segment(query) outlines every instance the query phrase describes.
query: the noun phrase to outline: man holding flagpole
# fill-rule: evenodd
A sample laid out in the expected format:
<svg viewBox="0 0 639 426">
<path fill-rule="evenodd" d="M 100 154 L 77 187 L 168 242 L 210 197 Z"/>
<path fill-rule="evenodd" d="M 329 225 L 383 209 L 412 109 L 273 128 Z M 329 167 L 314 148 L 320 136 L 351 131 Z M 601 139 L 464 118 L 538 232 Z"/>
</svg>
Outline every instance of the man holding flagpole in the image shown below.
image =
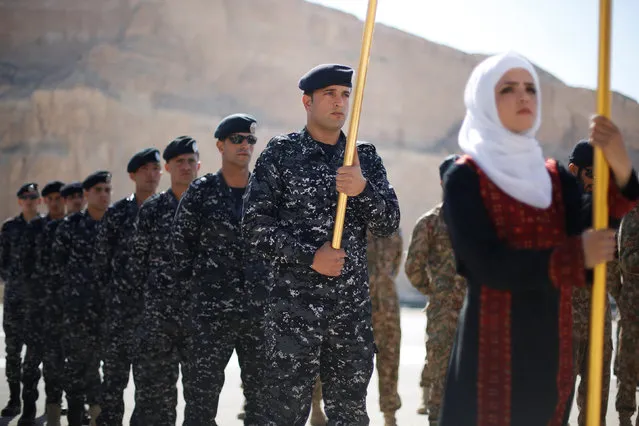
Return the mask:
<svg viewBox="0 0 639 426">
<path fill-rule="evenodd" d="M 393 187 L 389 184 L 383 163 L 372 144 L 358 144 L 354 164 L 350 166 L 342 166 L 347 138 L 341 130 L 347 117 L 353 70 L 343 65 L 326 64 L 312 68 L 298 83 L 304 93 L 302 101 L 307 114 L 307 125 L 302 131 L 273 138 L 261 154 L 249 183 L 244 208 L 243 233 L 252 246 L 272 262 L 274 277 L 265 327 L 267 357 L 267 405 L 270 409 L 268 425 L 304 425 L 309 415 L 313 385 L 318 374 L 322 382 L 326 413 L 330 423 L 356 425 L 369 423 L 366 408 L 366 391 L 372 372 L 375 347 L 372 333 L 366 250 L 366 229 L 378 236 L 390 236 L 399 226 L 399 205 Z M 351 197 L 346 212 L 342 248 L 335 249 L 330 246 L 339 191 Z"/>
</svg>

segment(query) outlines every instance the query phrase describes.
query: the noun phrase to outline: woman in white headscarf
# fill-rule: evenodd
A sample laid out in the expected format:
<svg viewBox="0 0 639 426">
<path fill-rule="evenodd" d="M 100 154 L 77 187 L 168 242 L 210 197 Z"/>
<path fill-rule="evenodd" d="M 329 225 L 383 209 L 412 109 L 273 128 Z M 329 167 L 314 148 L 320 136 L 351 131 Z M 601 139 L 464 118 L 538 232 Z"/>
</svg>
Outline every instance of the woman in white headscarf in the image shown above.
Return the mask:
<svg viewBox="0 0 639 426">
<path fill-rule="evenodd" d="M 567 423 L 573 392 L 571 295 L 573 286 L 586 286 L 588 268 L 613 259 L 615 248 L 613 230 L 588 231 L 581 217 L 581 194 L 576 179 L 554 160 L 545 160 L 535 134 L 540 126 L 541 112 L 540 86 L 534 66 L 514 52 L 490 57 L 474 68 L 465 90 L 466 116 L 459 135 L 459 146 L 465 154 L 447 173 L 444 182 L 444 213 L 460 274 L 467 278 L 468 288 L 451 357 L 439 426 L 532 426 L 563 425 Z M 599 116 L 592 118 L 589 141 L 602 149 L 611 169 L 609 202 L 611 216 L 620 217 L 628 211 L 639 196 L 639 185 L 620 132 L 610 120 Z"/>
</svg>

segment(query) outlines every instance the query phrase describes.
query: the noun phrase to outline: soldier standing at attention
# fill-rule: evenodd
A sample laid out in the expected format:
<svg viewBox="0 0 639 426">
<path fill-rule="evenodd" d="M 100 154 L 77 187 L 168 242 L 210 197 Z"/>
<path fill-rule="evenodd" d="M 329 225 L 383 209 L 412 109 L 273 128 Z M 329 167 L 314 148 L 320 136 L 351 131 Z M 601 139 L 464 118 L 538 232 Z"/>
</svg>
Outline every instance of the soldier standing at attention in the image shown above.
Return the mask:
<svg viewBox="0 0 639 426">
<path fill-rule="evenodd" d="M 85 210 L 66 217 L 56 230 L 52 249 L 53 272 L 62 280 L 60 299 L 63 304 L 63 326 L 64 334 L 63 343 L 65 362 L 64 375 L 68 406 L 68 426 L 81 426 L 83 418 L 85 400 L 89 405 L 89 413 L 91 417 L 91 426 L 97 426 L 96 419 L 100 412 L 100 399 L 101 383 L 99 371 L 100 363 L 100 332 L 104 322 L 103 311 L 103 302 L 92 262 L 99 225 L 110 203 L 111 197 L 111 173 L 107 171 L 98 171 L 88 176 L 82 183 L 88 206 Z"/>
<path fill-rule="evenodd" d="M 22 381 L 23 385 L 22 396 L 24 406 L 22 415 L 18 422 L 19 426 L 26 426 L 35 425 L 36 411 L 36 403 L 39 395 L 37 389 L 41 374 L 39 366 L 44 361 L 45 334 L 45 323 L 46 295 L 44 283 L 47 272 L 40 263 L 40 258 L 37 254 L 48 223 L 53 220 L 59 220 L 63 218 L 65 213 L 64 201 L 59 193 L 64 185 L 61 181 L 53 181 L 44 186 L 41 193 L 48 210 L 47 216 L 38 216 L 28 223 L 21 243 L 20 266 L 25 286 L 25 339 L 27 350 L 23 364 Z M 55 373 L 51 373 L 54 367 L 45 362 L 43 366 L 47 404 L 56 398 L 56 394 L 60 388 L 60 383 L 55 383 Z"/>
<path fill-rule="evenodd" d="M 366 409 L 366 394 L 373 368 L 374 347 L 366 254 L 367 228 L 380 237 L 390 236 L 398 229 L 400 214 L 395 191 L 388 181 L 383 163 L 372 144 L 358 144 L 353 166 L 342 167 L 346 141 L 342 128 L 347 117 L 353 70 L 347 66 L 330 64 L 315 67 L 300 80 L 299 87 L 304 93 L 302 101 L 307 114 L 307 125 L 301 132 L 274 137 L 258 158 L 245 203 L 243 229 L 245 237 L 271 264 L 274 276 L 265 325 L 268 365 L 266 369 L 266 387 L 269 418 L 265 425 L 302 426 L 308 418 L 315 378 L 321 377 L 326 413 L 331 424 L 364 425 L 369 421 Z M 339 190 L 350 197 L 346 214 L 342 249 L 332 249 L 331 242 Z"/>
<path fill-rule="evenodd" d="M 1 417 L 13 417 L 21 413 L 20 388 L 22 363 L 21 356 L 22 348 L 25 343 L 24 323 L 25 317 L 25 285 L 20 269 L 20 245 L 28 223 L 38 216 L 38 206 L 40 202 L 40 196 L 37 183 L 25 183 L 17 192 L 18 201 L 21 211 L 19 215 L 4 222 L 0 231 L 0 278 L 4 282 L 3 323 L 3 328 L 5 335 L 6 361 L 5 372 L 10 391 L 10 398 L 8 404 L 0 413 Z"/>
<path fill-rule="evenodd" d="M 584 426 L 586 422 L 586 415 L 588 372 L 588 359 L 590 332 L 591 290 L 590 286 L 573 288 L 573 342 L 575 377 L 579 375 L 581 379 L 576 394 L 577 405 L 579 410 L 578 421 L 579 426 Z M 576 177 L 583 192 L 581 217 L 584 223 L 584 227 L 588 228 L 592 226 L 592 208 L 593 166 L 594 150 L 591 144 L 586 140 L 582 140 L 575 145 L 569 159 L 568 169 L 572 175 Z M 601 425 L 605 426 L 610 384 L 610 368 L 613 348 L 612 339 L 612 318 L 610 304 L 606 301 L 603 356 L 601 414 Z M 607 263 L 607 290 L 618 300 L 620 288 L 620 280 L 617 258 Z M 608 228 L 613 229 L 618 229 L 620 220 L 610 216 Z"/>
<path fill-rule="evenodd" d="M 181 365 L 184 397 L 188 411 L 192 402 L 192 376 L 189 372 L 188 351 L 190 344 L 190 294 L 189 282 L 177 280 L 173 272 L 170 242 L 171 227 L 180 198 L 197 175 L 200 165 L 197 144 L 192 137 L 182 136 L 173 140 L 164 150 L 165 170 L 170 174 L 171 184 L 169 189 L 149 198 L 140 208 L 132 242 L 131 273 L 135 281 L 142 284 L 144 305 L 142 322 L 138 328 L 140 337 L 140 351 L 135 380 L 137 398 L 136 407 L 141 425 L 174 426 L 176 422 L 177 390 L 176 385 Z"/>
<path fill-rule="evenodd" d="M 208 174 L 195 180 L 182 197 L 175 218 L 171 235 L 176 271 L 176 280 L 184 285 L 190 285 L 192 292 L 191 314 L 193 331 L 192 367 L 195 380 L 193 387 L 193 402 L 186 407 L 184 426 L 208 426 L 215 425 L 219 396 L 224 380 L 224 370 L 234 350 L 237 352 L 246 402 L 244 425 L 263 425 L 259 417 L 265 409 L 261 407 L 259 397 L 263 390 L 261 376 L 264 372 L 263 355 L 262 314 L 256 314 L 256 308 L 264 303 L 264 296 L 259 296 L 254 291 L 265 278 L 265 272 L 251 255 L 249 246 L 241 234 L 241 225 L 243 198 L 249 178 L 249 164 L 257 139 L 255 135 L 256 119 L 247 114 L 234 114 L 222 119 L 214 133 L 222 160 L 222 169 L 214 174 Z"/>
<path fill-rule="evenodd" d="M 401 261 L 403 244 L 401 234 L 399 230 L 390 237 L 385 238 L 375 237 L 371 232 L 367 232 L 367 255 L 370 286 L 370 294 L 372 306 L 372 323 L 375 342 L 378 351 L 375 358 L 379 385 L 379 399 L 380 411 L 384 414 L 385 426 L 396 426 L 395 412 L 401 407 L 401 400 L 397 390 L 401 341 L 400 312 L 399 301 L 394 280 L 398 274 Z M 318 378 L 313 394 L 311 417 L 311 426 L 326 424 L 320 403 L 322 397 L 321 388 L 321 382 Z"/>
<path fill-rule="evenodd" d="M 36 272 L 41 277 L 45 301 L 43 310 L 45 318 L 44 325 L 44 364 L 46 383 L 47 403 L 46 407 L 47 425 L 60 426 L 61 408 L 62 403 L 64 359 L 62 341 L 64 335 L 63 324 L 63 302 L 60 293 L 62 278 L 54 272 L 52 261 L 52 248 L 55 232 L 63 219 L 49 221 L 36 244 Z M 81 182 L 75 182 L 65 185 L 59 190 L 65 204 L 66 215 L 69 216 L 80 211 L 84 208 L 84 196 Z"/>
<path fill-rule="evenodd" d="M 466 282 L 456 271 L 454 255 L 443 215 L 442 203 L 440 203 L 420 218 L 414 227 L 405 265 L 405 272 L 412 285 L 424 295 L 428 296 L 428 303 L 426 308 L 427 324 L 426 352 L 427 356 L 420 383 L 423 391 L 423 405 L 418 409 L 418 414 L 428 414 L 430 426 L 435 426 L 438 422 L 450 352 L 453 346 L 459 313 L 462 306 L 466 291 Z M 446 171 L 457 159 L 458 155 L 450 155 L 439 165 L 440 183 Z"/>
<path fill-rule="evenodd" d="M 639 381 L 639 206 L 635 206 L 622 220 L 618 235 L 619 261 L 622 277 L 622 284 L 618 304 L 621 313 L 618 362 L 618 387 L 616 401 L 616 407 L 619 417 L 619 426 L 632 426 L 631 418 L 636 410 L 636 388 Z"/>
<path fill-rule="evenodd" d="M 129 177 L 135 184 L 135 192 L 116 202 L 107 210 L 102 219 L 95 246 L 93 265 L 96 271 L 99 288 L 103 295 L 105 314 L 102 340 L 104 355 L 103 362 L 102 411 L 100 415 L 100 425 L 109 426 L 121 426 L 124 414 L 124 406 L 123 393 L 129 380 L 129 374 L 132 365 L 135 377 L 137 367 L 134 361 L 138 351 L 137 340 L 134 336 L 143 308 L 141 283 L 134 280 L 131 274 L 131 260 L 133 229 L 139 206 L 157 190 L 162 174 L 160 163 L 160 151 L 154 148 L 146 148 L 133 155 L 127 166 Z M 137 410 L 133 410 L 131 425 L 137 425 Z"/>
</svg>

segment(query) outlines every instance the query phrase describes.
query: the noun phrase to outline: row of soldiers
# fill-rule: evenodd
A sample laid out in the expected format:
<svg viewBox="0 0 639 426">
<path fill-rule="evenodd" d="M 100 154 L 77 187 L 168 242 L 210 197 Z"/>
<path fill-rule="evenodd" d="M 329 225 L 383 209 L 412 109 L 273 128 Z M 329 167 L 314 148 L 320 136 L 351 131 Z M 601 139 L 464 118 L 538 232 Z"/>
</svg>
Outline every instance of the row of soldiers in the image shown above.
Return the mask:
<svg viewBox="0 0 639 426">
<path fill-rule="evenodd" d="M 378 363 L 390 360 L 381 399 L 387 425 L 395 424 L 394 413 L 401 404 L 396 390 L 399 360 L 399 310 L 393 282 L 400 261 L 399 205 L 380 158 L 372 144 L 358 143 L 354 166 L 342 166 L 346 139 L 341 129 L 346 119 L 353 69 L 329 63 L 310 70 L 299 82 L 308 123 L 301 132 L 275 137 L 268 143 L 251 174 L 248 166 L 256 143 L 256 119 L 246 114 L 232 114 L 221 121 L 214 132 L 223 168 L 199 178 L 199 150 L 195 140 L 186 136 L 174 139 L 162 152 L 152 147 L 134 154 L 126 169 L 135 186 L 134 194 L 111 204 L 111 172 L 97 170 L 80 183 L 50 182 L 40 192 L 36 183 L 25 184 L 16 194 L 23 213 L 4 223 L 0 236 L 0 269 L 5 286 L 4 320 L 10 400 L 2 416 L 20 416 L 19 425 L 35 425 L 39 364 L 43 362 L 48 424 L 60 425 L 62 392 L 66 393 L 69 426 L 83 424 L 86 404 L 91 425 L 121 425 L 123 420 L 123 394 L 132 367 L 135 384 L 135 406 L 130 425 L 175 425 L 177 399 L 176 382 L 181 368 L 185 402 L 184 425 L 215 425 L 218 399 L 224 380 L 224 370 L 234 350 L 238 355 L 245 398 L 244 425 L 304 425 L 309 415 L 314 384 L 321 383 L 325 414 L 314 420 L 334 424 L 367 424 L 366 394 L 375 352 L 379 350 Z M 341 250 L 330 246 L 338 191 L 350 196 Z M 161 175 L 161 156 L 172 183 L 168 190 L 155 194 Z M 47 216 L 38 216 L 37 207 L 41 194 L 48 209 Z M 28 349 L 21 366 L 20 352 L 24 343 Z"/>
<path fill-rule="evenodd" d="M 427 358 L 420 384 L 423 390 L 423 404 L 417 412 L 428 415 L 431 426 L 437 424 L 450 354 L 455 336 L 459 314 L 465 297 L 466 285 L 463 277 L 457 275 L 454 256 L 440 203 L 418 220 L 414 229 L 405 265 L 405 271 L 413 286 L 428 297 L 427 314 Z M 637 409 L 636 388 L 639 380 L 639 249 L 639 205 L 620 221 L 610 217 L 610 227 L 618 230 L 618 258 L 607 265 L 607 283 L 609 294 L 616 302 L 620 316 L 618 340 L 614 369 L 618 384 L 616 402 L 620 426 L 632 426 L 631 419 Z M 591 292 L 590 288 L 574 288 L 573 293 L 573 344 L 575 375 L 581 378 L 575 393 L 578 410 L 578 425 L 584 426 L 586 418 Z M 584 198 L 582 214 L 588 228 L 592 222 L 593 148 L 589 141 L 583 140 L 575 145 L 569 158 L 568 169 L 579 180 Z M 610 387 L 611 367 L 613 353 L 611 308 L 608 303 L 605 315 L 601 408 L 601 425 L 605 425 Z M 449 166 L 460 157 L 454 155 L 446 158 L 440 165 L 440 176 L 441 180 Z"/>
</svg>

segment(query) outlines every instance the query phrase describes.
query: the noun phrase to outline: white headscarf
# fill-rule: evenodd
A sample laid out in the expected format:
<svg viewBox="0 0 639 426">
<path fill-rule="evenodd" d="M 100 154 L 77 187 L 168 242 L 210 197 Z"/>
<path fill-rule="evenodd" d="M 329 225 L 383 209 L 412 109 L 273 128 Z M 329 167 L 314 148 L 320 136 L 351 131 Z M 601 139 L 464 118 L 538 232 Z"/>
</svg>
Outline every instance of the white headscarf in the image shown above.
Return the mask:
<svg viewBox="0 0 639 426">
<path fill-rule="evenodd" d="M 459 135 L 459 145 L 463 152 L 471 156 L 485 174 L 502 190 L 516 200 L 537 208 L 548 208 L 552 200 L 552 185 L 540 144 L 535 137 L 541 122 L 541 101 L 539 80 L 534 67 L 524 58 L 514 53 L 506 53 L 487 58 L 474 69 L 466 85 L 464 98 L 467 111 Z M 535 123 L 531 129 L 522 134 L 513 133 L 503 126 L 498 115 L 495 98 L 495 87 L 504 74 L 514 68 L 524 68 L 532 75 L 537 91 L 537 111 Z"/>
</svg>

